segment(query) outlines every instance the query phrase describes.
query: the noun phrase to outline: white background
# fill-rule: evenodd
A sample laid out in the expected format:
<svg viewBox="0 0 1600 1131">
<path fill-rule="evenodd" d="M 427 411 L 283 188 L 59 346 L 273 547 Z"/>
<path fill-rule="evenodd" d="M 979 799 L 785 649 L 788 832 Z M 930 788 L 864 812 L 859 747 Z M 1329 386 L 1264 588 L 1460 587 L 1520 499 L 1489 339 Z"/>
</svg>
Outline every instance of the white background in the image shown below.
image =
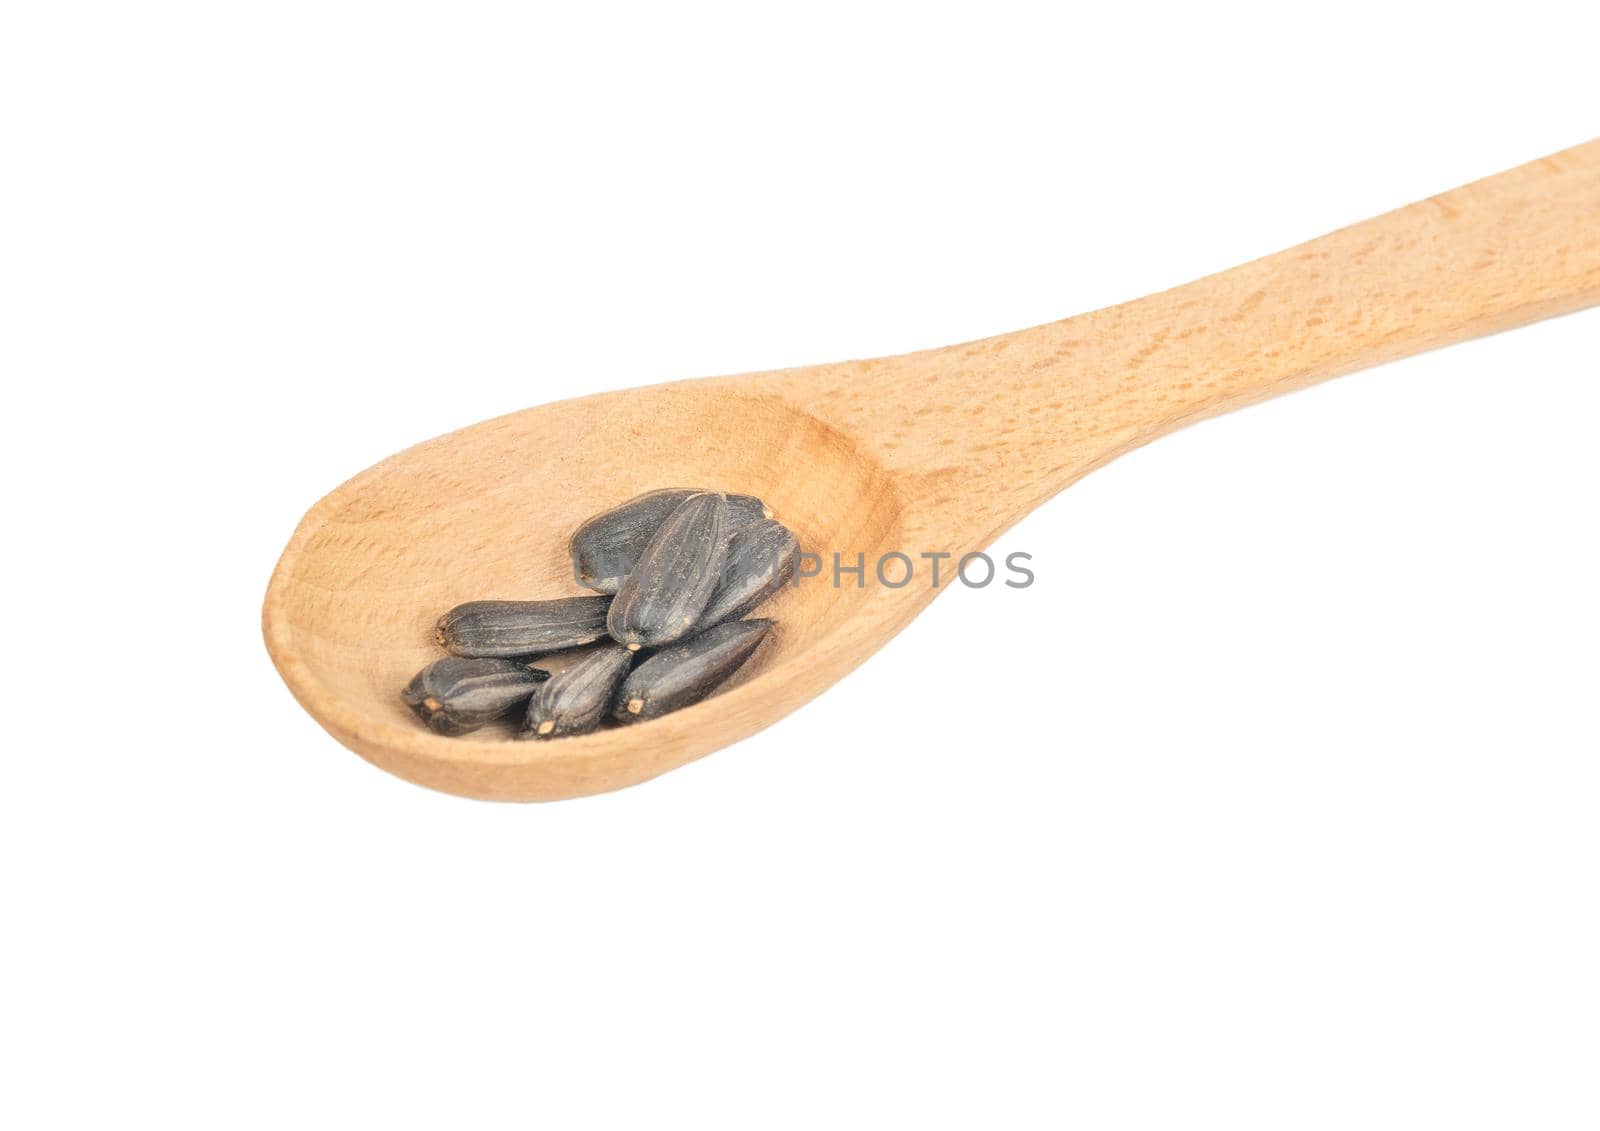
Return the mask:
<svg viewBox="0 0 1600 1131">
<path fill-rule="evenodd" d="M 634 383 L 904 351 L 1013 329 L 1159 290 L 1600 134 L 1589 5 L 1045 6 L 319 3 L 15 4 L 0 19 L 0 357 L 6 388 L 7 622 L 0 1110 L 8 1127 L 586 1127 L 1581 1128 L 1600 1123 L 1600 760 L 1596 510 L 1600 313 L 1580 314 L 1354 376 L 1169 437 L 1088 478 L 1003 537 L 996 550 L 1033 553 L 1037 585 L 949 595 L 843 684 L 774 729 L 651 784 L 601 798 L 543 806 L 486 805 L 433 794 L 382 774 L 335 744 L 291 701 L 259 643 L 258 608 L 272 564 L 303 510 L 346 476 L 429 435 L 532 404 Z"/>
</svg>

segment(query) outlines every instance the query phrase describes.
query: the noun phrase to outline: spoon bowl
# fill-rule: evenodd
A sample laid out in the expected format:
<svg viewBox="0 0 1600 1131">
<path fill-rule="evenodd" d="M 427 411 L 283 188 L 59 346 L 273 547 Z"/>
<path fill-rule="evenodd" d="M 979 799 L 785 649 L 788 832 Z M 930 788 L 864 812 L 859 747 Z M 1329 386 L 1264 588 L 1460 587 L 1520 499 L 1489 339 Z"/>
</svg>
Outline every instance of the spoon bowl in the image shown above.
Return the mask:
<svg viewBox="0 0 1600 1131">
<path fill-rule="evenodd" d="M 263 617 L 267 647 L 294 696 L 339 741 L 386 770 L 436 789 L 479 798 L 529 800 L 569 798 L 639 783 L 772 724 L 852 670 L 939 595 L 925 572 L 898 588 L 903 566 L 875 574 L 883 554 L 951 554 L 946 570 L 1076 479 L 1130 449 L 1191 422 L 1359 368 L 1600 302 L 1600 142 L 1591 142 L 1234 269 L 1129 303 L 1000 337 L 902 356 L 642 388 L 551 404 L 482 423 L 405 450 L 350 480 L 313 507 L 294 534 L 270 581 Z M 701 487 L 759 495 L 823 564 L 822 574 L 783 591 L 759 611 L 778 627 L 723 691 L 702 703 L 649 722 L 548 742 L 514 742 L 509 725 L 448 739 L 424 729 L 400 702 L 399 689 L 439 653 L 431 632 L 440 613 L 468 599 L 541 599 L 576 594 L 566 538 L 582 520 L 637 494 L 661 487 Z M 834 557 L 864 573 L 834 575 Z"/>
<path fill-rule="evenodd" d="M 761 608 L 780 626 L 715 698 L 650 723 L 546 743 L 510 741 L 513 726 L 490 727 L 463 738 L 444 738 L 421 728 L 397 694 L 414 673 L 440 654 L 432 629 L 441 612 L 477 598 L 536 599 L 584 593 L 574 580 L 565 538 L 584 518 L 658 486 L 707 486 L 760 495 L 807 547 L 847 548 L 867 561 L 899 545 L 900 504 L 890 476 L 846 435 L 783 400 L 704 380 L 608 394 L 534 408 L 444 436 L 396 455 L 343 485 L 308 514 L 274 575 L 265 620 L 268 644 L 289 686 L 335 737 L 383 768 L 435 788 L 482 797 L 543 800 L 592 793 L 637 782 L 754 732 L 813 695 L 864 658 L 860 636 L 839 630 L 875 618 L 909 619 L 906 590 L 832 585 L 824 576 L 787 588 Z M 777 705 L 757 685 L 784 692 Z"/>
</svg>

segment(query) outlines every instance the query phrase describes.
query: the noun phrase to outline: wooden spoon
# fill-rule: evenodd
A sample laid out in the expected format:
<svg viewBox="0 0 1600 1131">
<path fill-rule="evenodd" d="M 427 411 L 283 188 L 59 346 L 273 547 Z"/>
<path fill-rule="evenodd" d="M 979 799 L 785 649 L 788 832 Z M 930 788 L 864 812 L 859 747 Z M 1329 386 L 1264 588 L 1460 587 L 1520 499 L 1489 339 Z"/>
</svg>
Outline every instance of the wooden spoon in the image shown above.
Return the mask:
<svg viewBox="0 0 1600 1131">
<path fill-rule="evenodd" d="M 1044 500 L 1115 457 L 1191 422 L 1367 366 L 1600 302 L 1600 139 L 1179 288 L 1074 318 L 977 342 L 896 357 L 660 385 L 550 404 L 482 423 L 408 449 L 348 481 L 312 508 L 293 535 L 270 582 L 264 609 L 264 637 L 278 669 L 300 703 L 338 740 L 381 767 L 426 786 L 482 799 L 572 798 L 641 782 L 760 730 L 809 700 L 861 663 L 941 593 L 920 580 L 899 589 L 878 584 L 871 566 L 884 552 L 978 551 Z M 763 609 L 779 627 L 724 693 L 661 720 L 547 743 L 509 741 L 509 729 L 457 739 L 435 736 L 409 715 L 398 694 L 411 675 L 437 655 L 431 628 L 440 612 L 470 598 L 543 598 L 575 593 L 565 539 L 584 517 L 656 487 L 706 487 L 761 495 L 811 552 L 868 562 L 865 587 L 834 587 L 825 576 L 783 593 Z"/>
</svg>

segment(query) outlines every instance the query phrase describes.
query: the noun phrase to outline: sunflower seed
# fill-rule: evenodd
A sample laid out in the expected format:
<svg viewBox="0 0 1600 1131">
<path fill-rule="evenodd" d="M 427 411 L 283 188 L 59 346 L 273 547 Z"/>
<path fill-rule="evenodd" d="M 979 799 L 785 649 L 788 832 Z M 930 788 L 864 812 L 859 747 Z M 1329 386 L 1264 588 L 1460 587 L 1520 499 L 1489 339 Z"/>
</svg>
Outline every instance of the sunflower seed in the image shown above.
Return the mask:
<svg viewBox="0 0 1600 1131">
<path fill-rule="evenodd" d="M 630 667 L 635 654 L 623 646 L 609 642 L 599 646 L 537 688 L 529 702 L 519 739 L 545 739 L 584 734 L 596 728 L 604 717 L 618 686 Z"/>
<path fill-rule="evenodd" d="M 440 735 L 453 736 L 465 734 L 519 708 L 549 676 L 547 672 L 505 659 L 446 656 L 421 669 L 402 692 L 402 698 L 428 727 Z"/>
<path fill-rule="evenodd" d="M 603 593 L 614 594 L 637 563 L 654 533 L 674 510 L 691 496 L 702 492 L 697 489 L 664 489 L 646 493 L 591 518 L 578 527 L 569 540 L 575 578 L 583 587 Z M 728 494 L 727 498 L 730 535 L 750 523 L 770 516 L 771 512 L 760 499 L 750 495 Z"/>
<path fill-rule="evenodd" d="M 799 548 L 798 541 L 792 532 L 774 520 L 765 519 L 747 526 L 730 540 L 727 559 L 716 591 L 700 620 L 701 625 L 712 625 L 741 618 L 752 611 L 785 584 L 792 575 Z"/>
<path fill-rule="evenodd" d="M 441 617 L 436 629 L 437 642 L 456 655 L 470 657 L 516 657 L 573 648 L 599 640 L 606 635 L 606 619 L 610 598 L 603 596 L 585 596 L 538 601 L 473 601 L 458 606 Z"/>
<path fill-rule="evenodd" d="M 661 650 L 629 674 L 618 693 L 612 716 L 623 723 L 655 718 L 708 697 L 749 658 L 774 623 L 765 619 L 728 622 L 711 628 L 682 643 Z"/>
<path fill-rule="evenodd" d="M 612 637 L 633 649 L 671 644 L 694 631 L 717 586 L 728 549 L 726 499 L 719 493 L 700 493 L 682 502 L 653 535 L 635 567 L 628 575 L 611 604 L 607 624 Z"/>
</svg>

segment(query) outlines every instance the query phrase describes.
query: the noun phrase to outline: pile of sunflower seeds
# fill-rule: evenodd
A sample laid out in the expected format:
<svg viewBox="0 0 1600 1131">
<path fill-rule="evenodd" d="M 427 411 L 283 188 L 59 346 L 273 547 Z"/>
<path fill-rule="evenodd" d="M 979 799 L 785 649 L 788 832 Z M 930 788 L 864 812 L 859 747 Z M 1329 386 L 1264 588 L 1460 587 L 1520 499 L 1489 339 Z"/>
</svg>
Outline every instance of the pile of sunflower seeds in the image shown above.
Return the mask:
<svg viewBox="0 0 1600 1131">
<path fill-rule="evenodd" d="M 744 618 L 792 578 L 799 541 L 757 497 L 688 489 L 668 489 L 646 493 L 584 522 L 569 541 L 576 582 L 599 595 L 536 601 L 477 600 L 453 608 L 438 621 L 436 639 L 450 654 L 420 671 L 403 691 L 404 702 L 436 733 L 457 737 L 503 717 L 522 714 L 519 738 L 539 740 L 589 733 L 608 721 L 624 724 L 655 718 L 708 697 L 748 659 L 772 627 L 772 620 Z M 532 665 L 566 653 L 556 674 Z"/>
</svg>

